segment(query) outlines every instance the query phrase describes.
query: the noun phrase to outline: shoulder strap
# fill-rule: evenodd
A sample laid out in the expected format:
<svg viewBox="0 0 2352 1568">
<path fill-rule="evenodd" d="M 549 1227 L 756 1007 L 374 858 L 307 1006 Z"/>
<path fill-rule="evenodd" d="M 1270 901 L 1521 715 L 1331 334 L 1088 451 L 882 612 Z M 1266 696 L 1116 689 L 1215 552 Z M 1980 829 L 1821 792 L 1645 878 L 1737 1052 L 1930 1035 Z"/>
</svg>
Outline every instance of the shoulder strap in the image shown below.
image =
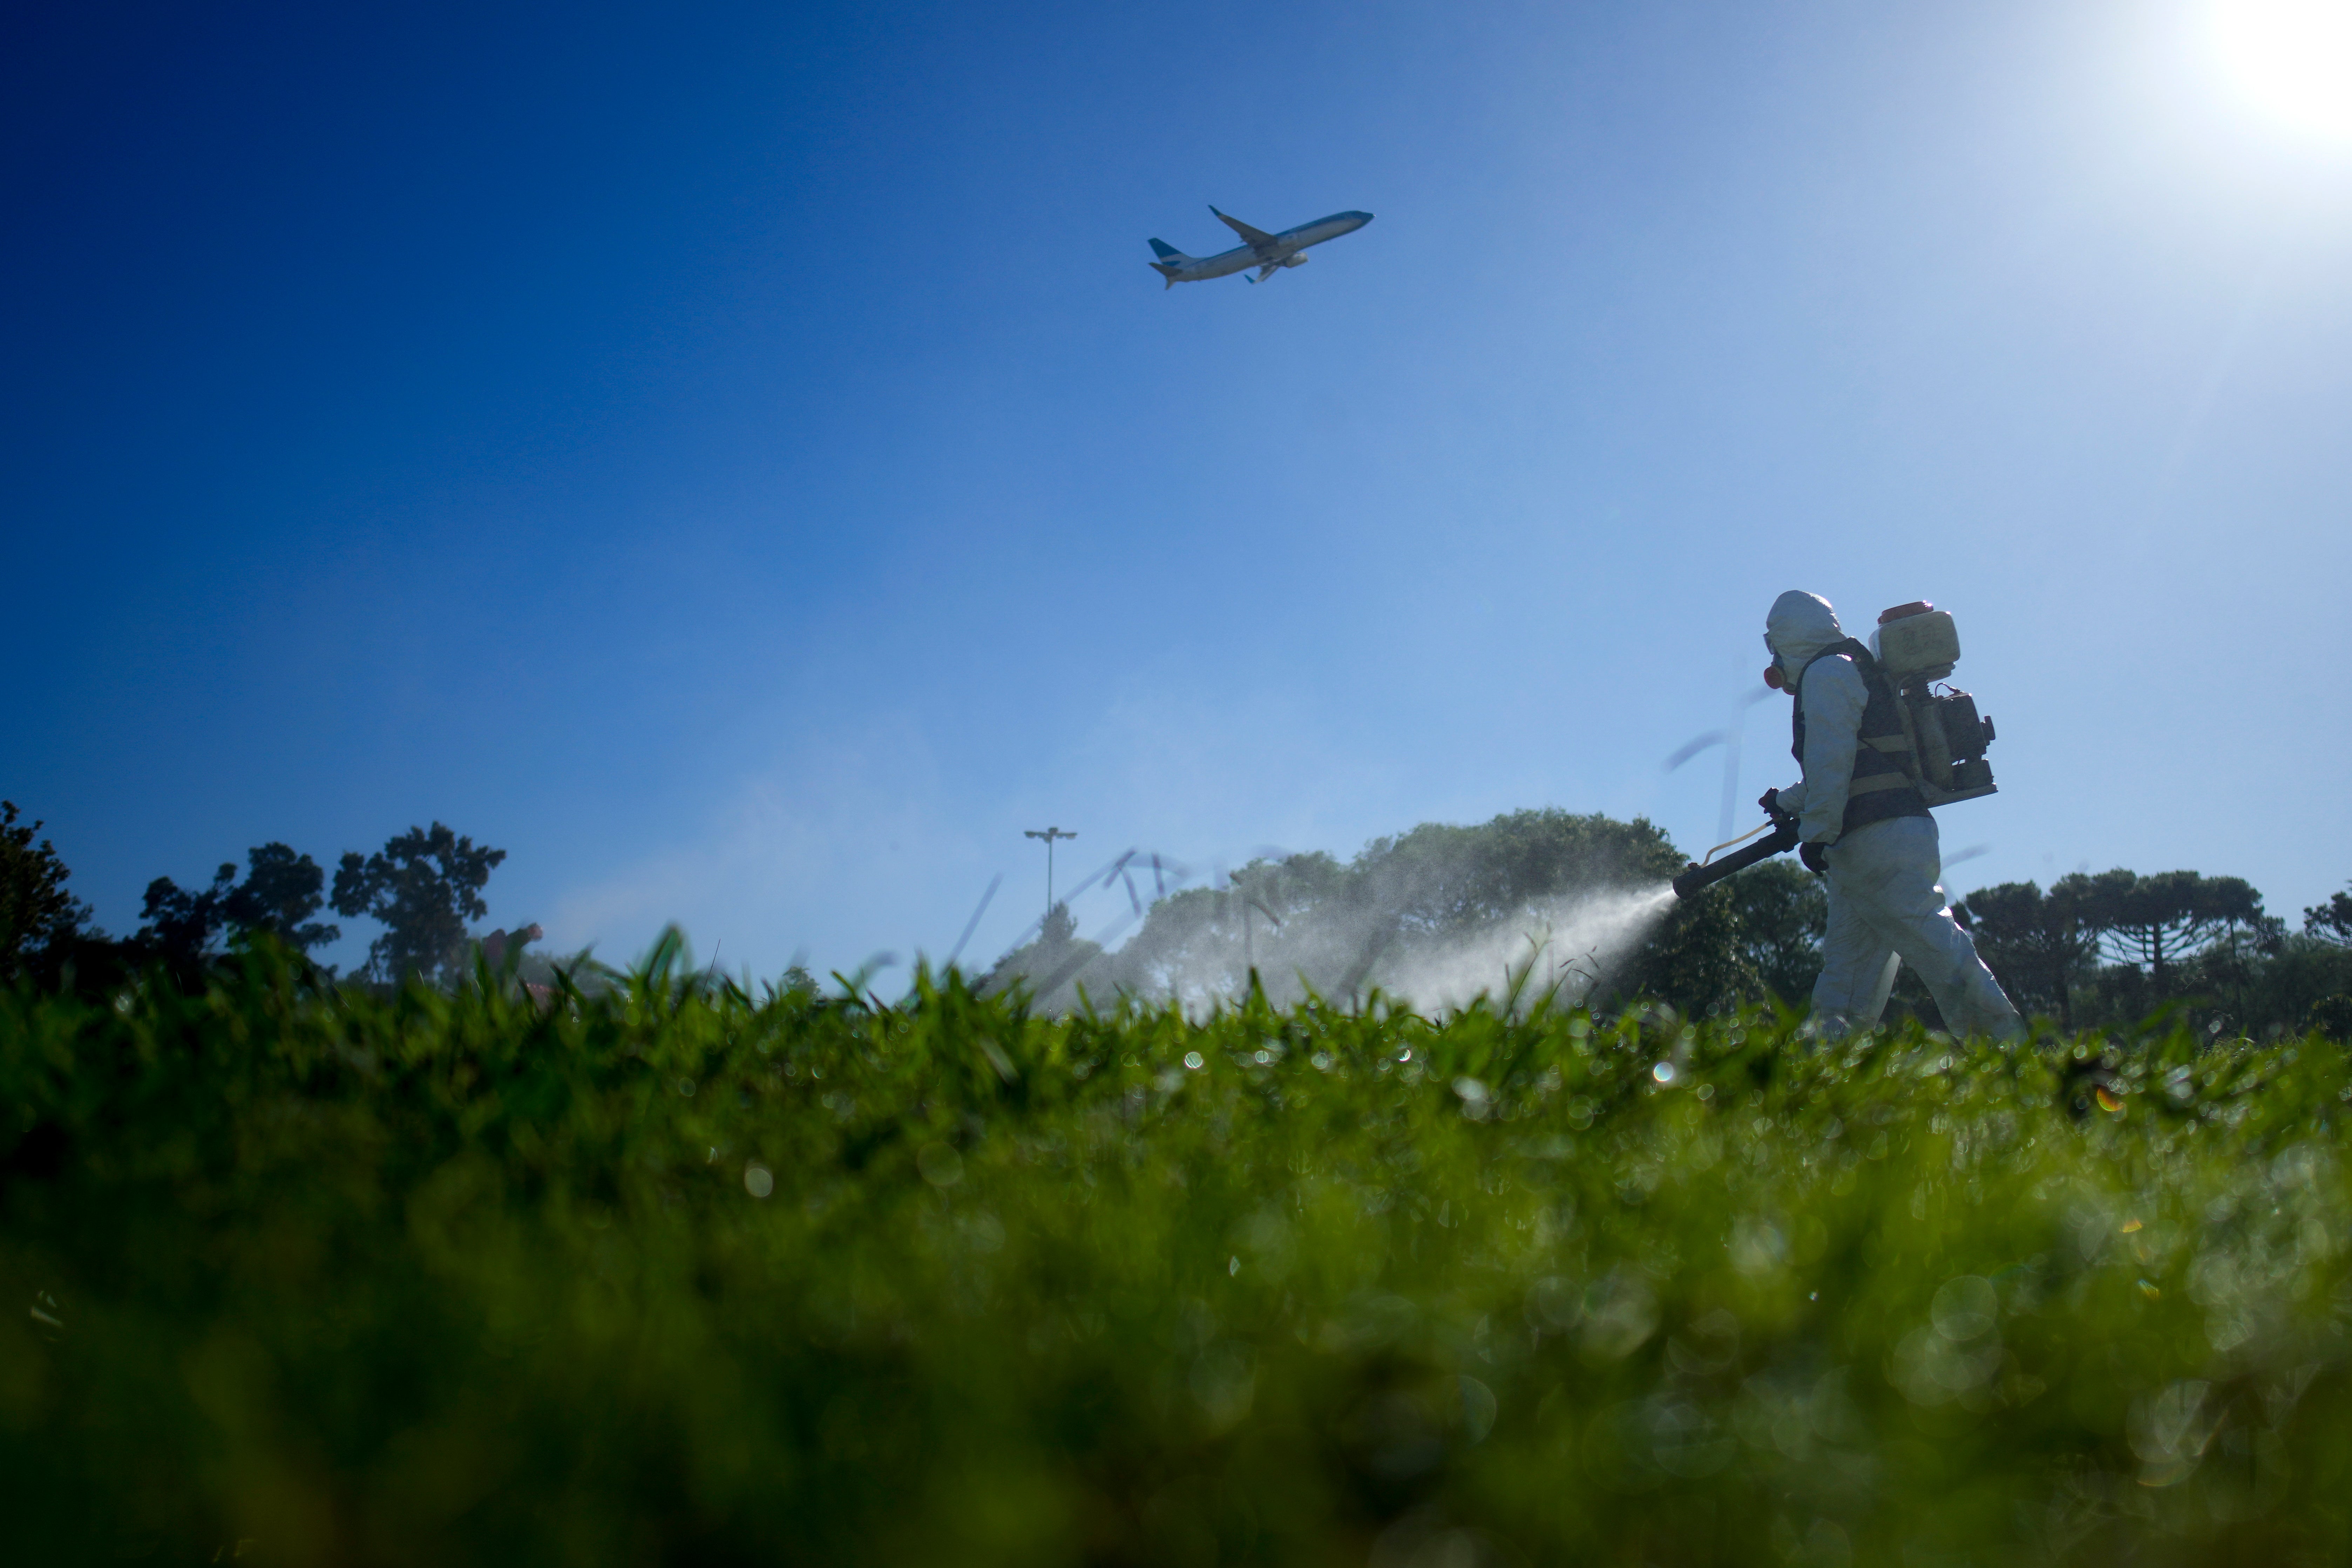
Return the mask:
<svg viewBox="0 0 2352 1568">
<path fill-rule="evenodd" d="M 1884 732 L 1857 734 L 1859 745 L 1885 753 L 1897 754 L 1897 760 L 1906 770 L 1912 765 L 1909 754 L 1914 749 L 1906 729 L 1901 724 L 1898 694 L 1865 645 L 1855 639 L 1846 638 L 1820 651 L 1799 674 L 1799 711 L 1801 718 L 1801 684 L 1804 675 L 1821 659 L 1842 655 L 1852 658 L 1874 705 L 1883 699 L 1895 708 L 1886 716 L 1895 721 L 1896 727 Z"/>
<path fill-rule="evenodd" d="M 1809 659 L 1797 677 L 1800 685 L 1813 665 L 1827 658 L 1844 656 L 1852 658 L 1867 685 L 1875 686 L 1885 679 L 1876 660 L 1864 644 L 1849 637 L 1827 647 Z"/>
<path fill-rule="evenodd" d="M 1851 638 L 1845 638 L 1823 648 L 1807 660 L 1802 669 L 1798 672 L 1797 685 L 1801 692 L 1803 680 L 1812 667 L 1822 659 L 1843 655 L 1851 657 L 1857 654 L 1861 656 L 1856 667 L 1864 672 L 1866 680 L 1872 665 L 1862 662 L 1870 659 L 1866 647 Z"/>
</svg>

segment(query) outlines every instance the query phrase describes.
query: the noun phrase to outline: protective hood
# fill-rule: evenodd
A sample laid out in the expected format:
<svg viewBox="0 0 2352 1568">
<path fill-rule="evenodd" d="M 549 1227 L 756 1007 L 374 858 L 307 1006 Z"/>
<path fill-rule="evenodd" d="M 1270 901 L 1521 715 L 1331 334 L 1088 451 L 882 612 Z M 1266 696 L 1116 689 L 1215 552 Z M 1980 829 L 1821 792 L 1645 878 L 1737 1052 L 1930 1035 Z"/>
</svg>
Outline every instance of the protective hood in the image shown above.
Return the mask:
<svg viewBox="0 0 2352 1568">
<path fill-rule="evenodd" d="M 1816 595 L 1792 590 L 1779 595 L 1768 615 L 1765 640 L 1786 675 L 1793 680 L 1815 655 L 1845 637 L 1835 613 L 1828 602 Z"/>
</svg>

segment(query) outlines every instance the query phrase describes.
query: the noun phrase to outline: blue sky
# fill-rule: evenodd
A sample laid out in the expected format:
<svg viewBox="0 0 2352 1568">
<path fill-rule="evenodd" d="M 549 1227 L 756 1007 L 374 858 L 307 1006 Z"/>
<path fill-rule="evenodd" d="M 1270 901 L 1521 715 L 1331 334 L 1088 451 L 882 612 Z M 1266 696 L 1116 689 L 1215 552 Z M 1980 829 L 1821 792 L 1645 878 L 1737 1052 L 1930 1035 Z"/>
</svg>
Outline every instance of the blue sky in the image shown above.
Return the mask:
<svg viewBox="0 0 2352 1568">
<path fill-rule="evenodd" d="M 64 7 L 18 25 L 0 96 L 9 225 L 0 468 L 13 602 L 0 631 L 15 676 L 0 790 L 47 823 L 104 925 L 130 928 L 150 877 L 190 879 L 270 838 L 331 859 L 433 818 L 511 851 L 490 887 L 491 924 L 541 921 L 554 945 L 627 957 L 671 919 L 730 970 L 946 950 L 992 875 L 1008 875 L 971 951 L 1001 951 L 1042 901 L 1034 826 L 1076 828 L 1069 870 L 1136 845 L 1209 868 L 1534 805 L 1653 816 L 1691 849 L 1716 837 L 1719 752 L 1667 775 L 1659 763 L 1756 684 L 1763 610 L 1787 586 L 1822 591 L 1856 623 L 1918 596 L 1956 611 L 2003 793 L 1942 814 L 1955 888 L 2116 865 L 2246 875 L 2286 914 L 2352 879 L 2345 595 L 2352 527 L 2352 141 L 2292 120 L 2213 58 L 2205 4 L 1825 4 L 580 8 Z M 1162 291 L 1145 239 L 1220 248 L 1207 202 L 1268 229 L 1349 207 L 1379 216 L 1261 289 L 1233 279 Z M 1791 777 L 1780 701 L 1750 710 L 1738 801 Z"/>
</svg>

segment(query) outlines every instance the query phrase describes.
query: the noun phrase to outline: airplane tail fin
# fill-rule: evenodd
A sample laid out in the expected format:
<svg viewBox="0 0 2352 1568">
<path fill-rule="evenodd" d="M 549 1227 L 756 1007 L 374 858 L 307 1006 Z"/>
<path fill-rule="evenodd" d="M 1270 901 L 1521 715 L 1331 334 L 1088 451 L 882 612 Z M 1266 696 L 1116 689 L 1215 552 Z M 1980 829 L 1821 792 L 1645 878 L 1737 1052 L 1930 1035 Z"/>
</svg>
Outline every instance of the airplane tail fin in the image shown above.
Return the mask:
<svg viewBox="0 0 2352 1568">
<path fill-rule="evenodd" d="M 1148 264 L 1163 276 L 1166 288 L 1171 288 L 1179 280 L 1181 268 L 1193 263 L 1196 259 L 1154 237 L 1149 242 L 1159 259 Z"/>
</svg>

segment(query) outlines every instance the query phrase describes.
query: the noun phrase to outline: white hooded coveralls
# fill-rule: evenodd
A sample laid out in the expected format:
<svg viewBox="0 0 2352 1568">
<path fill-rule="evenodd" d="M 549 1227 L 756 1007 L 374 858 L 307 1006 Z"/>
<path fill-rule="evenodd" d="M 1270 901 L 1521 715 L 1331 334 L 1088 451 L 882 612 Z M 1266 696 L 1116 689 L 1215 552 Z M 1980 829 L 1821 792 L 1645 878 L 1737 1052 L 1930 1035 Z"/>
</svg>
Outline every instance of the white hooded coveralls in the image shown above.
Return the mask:
<svg viewBox="0 0 2352 1568">
<path fill-rule="evenodd" d="M 1804 779 L 1775 795 L 1780 808 L 1798 817 L 1801 840 L 1826 846 L 1828 910 L 1822 970 L 1811 994 L 1812 1027 L 1831 1038 L 1878 1023 L 1902 962 L 1913 963 L 1952 1032 L 2014 1037 L 2023 1033 L 2023 1023 L 1952 916 L 1940 879 L 1939 833 L 1932 816 L 1892 816 L 1843 831 L 1860 728 L 1869 699 L 1868 685 L 1849 657 L 1814 658 L 1845 637 L 1829 603 L 1816 595 L 1793 590 L 1780 596 L 1769 613 L 1766 639 L 1786 680 L 1798 689 L 1804 717 Z"/>
</svg>

